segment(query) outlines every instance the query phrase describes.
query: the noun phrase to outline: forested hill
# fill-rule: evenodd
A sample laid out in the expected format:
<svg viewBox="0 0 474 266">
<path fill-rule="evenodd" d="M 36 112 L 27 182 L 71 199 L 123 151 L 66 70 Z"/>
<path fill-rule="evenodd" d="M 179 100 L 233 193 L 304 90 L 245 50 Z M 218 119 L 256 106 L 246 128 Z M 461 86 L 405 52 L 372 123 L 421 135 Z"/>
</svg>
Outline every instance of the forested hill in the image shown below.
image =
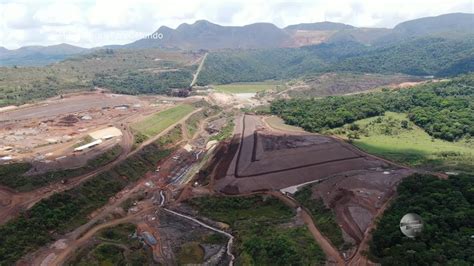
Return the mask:
<svg viewBox="0 0 474 266">
<path fill-rule="evenodd" d="M 288 124 L 300 126 L 309 131 L 316 132 L 326 129 L 335 128 L 365 118 L 380 115 L 387 111 L 407 113 L 410 120 L 422 128 L 433 137 L 451 141 L 465 137 L 474 137 L 474 73 L 448 81 L 421 85 L 409 89 L 387 90 L 380 92 L 347 96 L 336 96 L 319 99 L 302 99 L 280 100 L 272 103 L 271 110 L 274 114 L 281 116 Z"/>
<path fill-rule="evenodd" d="M 345 71 L 367 73 L 399 73 L 423 76 L 431 75 L 438 76 L 451 76 L 474 71 L 474 35 L 467 38 L 456 38 L 428 37 L 401 42 L 390 46 L 376 47 L 366 46 L 356 42 L 341 42 L 296 48 L 284 48 L 261 50 L 239 50 L 215 52 L 210 52 L 199 78 L 198 83 L 202 85 L 208 84 L 253 81 L 260 81 L 270 79 L 296 78 L 304 75 L 327 72 Z"/>
<path fill-rule="evenodd" d="M 27 46 L 14 50 L 8 50 L 0 46 L 0 66 L 11 66 L 15 65 L 20 66 L 38 66 L 45 65 L 56 62 L 61 61 L 69 57 L 89 52 L 88 49 L 70 45 L 62 43 L 64 44 L 53 45 L 51 46 Z"/>
<path fill-rule="evenodd" d="M 383 265 L 473 265 L 474 261 L 472 238 L 474 231 L 474 181 L 473 176 L 464 175 L 454 176 L 446 180 L 441 180 L 433 176 L 414 175 L 403 180 L 397 189 L 398 195 L 392 205 L 384 212 L 383 216 L 379 221 L 370 244 L 370 253 L 371 259 Z M 404 214 L 415 212 L 423 218 L 424 227 L 421 235 L 413 240 L 403 236 L 399 228 L 400 224 L 400 219 Z"/>
</svg>

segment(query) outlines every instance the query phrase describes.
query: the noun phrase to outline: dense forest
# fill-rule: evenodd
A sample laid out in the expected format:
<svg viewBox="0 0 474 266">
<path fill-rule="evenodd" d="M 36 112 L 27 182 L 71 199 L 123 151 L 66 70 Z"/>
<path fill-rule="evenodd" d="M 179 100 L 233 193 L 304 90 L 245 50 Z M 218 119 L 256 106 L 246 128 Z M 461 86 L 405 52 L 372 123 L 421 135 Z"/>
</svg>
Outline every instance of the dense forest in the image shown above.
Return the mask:
<svg viewBox="0 0 474 266">
<path fill-rule="evenodd" d="M 370 47 L 351 41 L 328 43 L 298 48 L 289 48 L 258 50 L 245 50 L 223 51 L 210 53 L 199 77 L 198 84 L 203 85 L 221 83 L 261 81 L 271 79 L 282 79 L 297 78 L 302 76 L 328 72 L 336 72 L 377 73 L 388 74 L 399 73 L 423 76 L 427 75 L 444 76 L 452 76 L 473 71 L 474 47 L 474 38 L 452 38 L 426 37 L 396 43 L 389 46 L 378 46 Z"/>
<path fill-rule="evenodd" d="M 92 90 L 93 86 L 91 81 L 80 77 L 74 77 L 68 73 L 62 73 L 55 69 L 50 69 L 35 67 L 29 68 L 0 68 L 0 107 L 13 104 L 18 105 L 37 100 L 45 99 L 51 97 L 67 92 Z"/>
<path fill-rule="evenodd" d="M 439 37 L 426 37 L 407 41 L 386 47 L 382 47 L 368 51 L 364 53 L 349 57 L 335 64 L 330 68 L 336 71 L 355 71 L 369 73 L 401 73 L 421 76 L 428 75 L 443 76 L 464 73 L 474 70 L 473 68 L 468 68 L 461 63 L 467 60 L 472 62 L 474 58 L 474 38 L 458 39 L 447 39 Z"/>
<path fill-rule="evenodd" d="M 259 81 L 271 79 L 281 79 L 284 77 L 289 76 L 290 68 L 295 67 L 304 68 L 303 64 L 308 60 L 310 62 L 314 60 L 314 66 L 324 63 L 318 58 L 308 58 L 307 53 L 299 49 L 268 49 L 266 50 L 248 50 L 242 51 L 238 50 L 217 52 L 211 52 L 208 56 L 198 79 L 198 85 L 205 85 L 213 83 L 220 83 L 222 84 L 236 82 L 246 82 Z M 287 64 L 287 68 L 281 67 Z M 310 63 L 307 65 L 313 65 Z"/>
<path fill-rule="evenodd" d="M 169 94 L 172 88 L 187 88 L 191 82 L 193 78 L 191 71 L 187 70 L 179 70 L 177 71 L 170 71 L 158 73 L 148 73 L 143 71 L 131 72 L 119 75 L 97 74 L 93 82 L 94 85 L 100 87 L 107 88 L 116 93 L 131 94 Z"/>
<path fill-rule="evenodd" d="M 407 113 L 410 120 L 422 128 L 433 137 L 451 141 L 465 137 L 474 136 L 474 75 L 470 74 L 447 81 L 430 83 L 417 86 L 410 89 L 386 90 L 380 92 L 346 96 L 334 96 L 321 99 L 295 99 L 274 101 L 271 106 L 272 113 L 281 116 L 288 124 L 300 126 L 309 131 L 318 132 L 326 129 L 335 128 L 365 118 L 380 115 L 387 111 Z"/>
<path fill-rule="evenodd" d="M 434 36 L 392 43 L 387 46 L 368 46 L 352 41 L 341 41 L 297 48 L 276 48 L 252 50 L 226 50 L 211 52 L 208 56 L 198 79 L 198 85 L 262 81 L 272 79 L 291 79 L 331 72 L 376 73 L 387 74 L 400 73 L 414 75 L 454 76 L 474 70 L 474 40 L 470 37 L 449 37 L 443 38 Z M 21 67 L 3 68 L 0 72 L 0 106 L 12 104 L 22 104 L 34 100 L 46 98 L 71 91 L 92 90 L 94 85 L 109 88 L 115 92 L 128 94 L 151 93 L 168 93 L 171 88 L 186 88 L 191 82 L 196 65 L 187 65 L 190 54 L 153 49 L 139 50 L 121 50 L 105 49 L 87 55 L 79 56 L 45 67 Z"/>
<path fill-rule="evenodd" d="M 441 180 L 433 176 L 421 175 L 417 174 L 403 180 L 398 188 L 398 195 L 395 201 L 386 211 L 380 221 L 374 233 L 370 249 L 371 256 L 383 265 L 474 265 L 473 245 L 474 225 L 474 176 L 453 176 L 446 180 Z M 422 234 L 414 239 L 403 236 L 399 228 L 400 219 L 407 213 L 416 213 L 422 217 L 424 224 Z"/>
</svg>

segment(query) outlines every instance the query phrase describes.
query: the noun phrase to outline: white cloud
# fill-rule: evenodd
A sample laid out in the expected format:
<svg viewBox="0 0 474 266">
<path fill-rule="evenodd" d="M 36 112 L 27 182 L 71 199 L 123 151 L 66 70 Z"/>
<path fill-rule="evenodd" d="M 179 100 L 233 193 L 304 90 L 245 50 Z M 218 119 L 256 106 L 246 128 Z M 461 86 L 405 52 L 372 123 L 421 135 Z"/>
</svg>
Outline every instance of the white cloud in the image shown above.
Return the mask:
<svg viewBox="0 0 474 266">
<path fill-rule="evenodd" d="M 86 0 L 72 0 L 68 1 L 52 0 L 0 0 L 0 45 L 9 48 L 35 44 L 46 45 L 65 42 L 81 46 L 90 47 L 108 44 L 121 44 L 133 41 L 156 30 L 159 26 L 164 25 L 175 28 L 182 23 L 192 23 L 200 18 L 224 25 L 244 25 L 257 22 L 270 22 L 282 27 L 291 24 L 306 22 L 331 21 L 366 27 L 392 27 L 403 21 L 420 17 L 436 15 L 453 12 L 474 12 L 474 0 L 383 0 L 301 0 L 297 1 L 283 0 L 270 1 L 266 0 L 234 0 L 230 1 L 208 0 Z"/>
<path fill-rule="evenodd" d="M 41 25 L 54 25 L 59 26 L 75 24 L 80 24 L 84 22 L 82 13 L 80 8 L 76 5 L 68 3 L 64 3 L 64 1 L 59 1 L 40 7 L 35 13 L 33 17 Z"/>
<path fill-rule="evenodd" d="M 31 16 L 30 11 L 26 5 L 22 4 L 10 3 L 1 6 L 0 11 L 1 16 L 2 20 L 2 24 L 9 28 L 14 29 L 27 28 L 36 26 Z"/>
</svg>

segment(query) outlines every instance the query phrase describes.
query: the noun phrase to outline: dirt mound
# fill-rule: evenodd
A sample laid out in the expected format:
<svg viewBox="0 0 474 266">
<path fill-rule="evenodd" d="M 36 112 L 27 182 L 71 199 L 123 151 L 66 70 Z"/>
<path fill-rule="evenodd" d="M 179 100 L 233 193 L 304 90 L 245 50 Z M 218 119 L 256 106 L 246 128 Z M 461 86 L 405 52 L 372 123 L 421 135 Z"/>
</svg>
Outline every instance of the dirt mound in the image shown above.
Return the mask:
<svg viewBox="0 0 474 266">
<path fill-rule="evenodd" d="M 402 169 L 394 169 L 390 170 L 384 169 L 369 169 L 365 170 L 352 171 L 333 176 L 323 182 L 313 185 L 313 196 L 321 198 L 327 206 L 335 211 L 337 222 L 342 225 L 342 228 L 358 245 L 362 239 L 371 222 L 383 204 L 395 193 L 397 184 L 405 177 L 411 174 L 412 170 Z"/>
<path fill-rule="evenodd" d="M 230 191 L 235 192 L 237 186 L 240 193 L 244 193 L 262 190 L 274 190 L 296 185 L 306 182 L 317 180 L 348 171 L 376 168 L 390 167 L 387 163 L 367 156 L 346 143 L 329 137 L 309 133 L 287 134 L 279 132 L 274 132 L 267 128 L 258 116 L 248 115 L 236 120 L 236 129 L 233 141 L 233 147 L 226 152 L 225 159 L 218 166 L 216 187 L 223 192 Z M 236 151 L 235 147 L 236 142 L 240 142 Z M 227 173 L 223 179 L 224 168 Z"/>
<path fill-rule="evenodd" d="M 61 118 L 59 120 L 56 124 L 58 126 L 70 127 L 74 125 L 75 123 L 79 122 L 79 120 L 76 116 L 71 114 L 72 115 L 68 115 Z"/>
<path fill-rule="evenodd" d="M 239 145 L 238 143 L 238 139 L 234 138 L 233 138 L 230 143 L 227 143 L 221 144 L 217 147 L 217 151 L 214 157 L 215 159 L 215 172 L 214 174 L 215 180 L 223 179 L 226 175 L 233 158 L 238 149 Z"/>
</svg>

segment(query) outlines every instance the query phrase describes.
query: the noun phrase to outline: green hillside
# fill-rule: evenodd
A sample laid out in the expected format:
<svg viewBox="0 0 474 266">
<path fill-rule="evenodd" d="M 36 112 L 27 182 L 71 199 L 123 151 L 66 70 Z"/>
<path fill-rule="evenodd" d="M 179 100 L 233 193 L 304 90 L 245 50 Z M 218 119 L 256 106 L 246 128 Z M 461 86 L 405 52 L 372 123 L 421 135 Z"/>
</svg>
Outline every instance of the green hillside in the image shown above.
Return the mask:
<svg viewBox="0 0 474 266">
<path fill-rule="evenodd" d="M 387 112 L 382 116 L 378 116 L 359 120 L 349 125 L 331 130 L 326 133 L 341 135 L 352 140 L 353 144 L 365 151 L 406 165 L 428 169 L 436 171 L 464 171 L 474 173 L 474 142 L 470 139 L 465 139 L 455 142 L 447 141 L 433 138 L 422 129 L 409 121 L 407 115 L 389 112 Z"/>
<path fill-rule="evenodd" d="M 192 74 L 197 66 L 188 63 L 193 60 L 194 54 L 175 51 L 165 51 L 157 49 L 137 50 L 125 50 L 103 49 L 90 54 L 75 57 L 58 63 L 43 67 L 0 67 L 0 107 L 13 104 L 17 105 L 58 95 L 64 93 L 77 91 L 92 90 L 96 86 L 118 93 L 131 94 L 145 94 L 149 93 L 162 94 L 168 94 L 171 88 L 187 88 L 193 79 Z"/>
<path fill-rule="evenodd" d="M 342 126 L 364 118 L 381 115 L 386 111 L 408 113 L 408 117 L 413 123 L 422 128 L 433 137 L 451 141 L 474 136 L 474 75 L 471 74 L 448 81 L 424 84 L 409 89 L 387 90 L 379 92 L 346 96 L 335 96 L 318 99 L 296 99 L 273 101 L 271 108 L 273 113 L 282 117 L 287 124 L 299 126 L 308 131 L 317 132 Z"/>
<path fill-rule="evenodd" d="M 392 74 L 401 73 L 411 75 L 419 75 L 450 76 L 469 72 L 474 70 L 473 60 L 474 56 L 474 36 L 467 37 L 463 35 L 463 37 L 443 38 L 434 36 L 399 42 L 384 46 L 366 46 L 357 42 L 349 41 L 323 44 L 299 48 L 286 48 L 262 50 L 246 50 L 211 52 L 207 59 L 198 81 L 199 85 L 260 81 L 274 79 L 283 79 L 294 78 L 318 73 L 333 72 L 347 72 Z"/>
</svg>

